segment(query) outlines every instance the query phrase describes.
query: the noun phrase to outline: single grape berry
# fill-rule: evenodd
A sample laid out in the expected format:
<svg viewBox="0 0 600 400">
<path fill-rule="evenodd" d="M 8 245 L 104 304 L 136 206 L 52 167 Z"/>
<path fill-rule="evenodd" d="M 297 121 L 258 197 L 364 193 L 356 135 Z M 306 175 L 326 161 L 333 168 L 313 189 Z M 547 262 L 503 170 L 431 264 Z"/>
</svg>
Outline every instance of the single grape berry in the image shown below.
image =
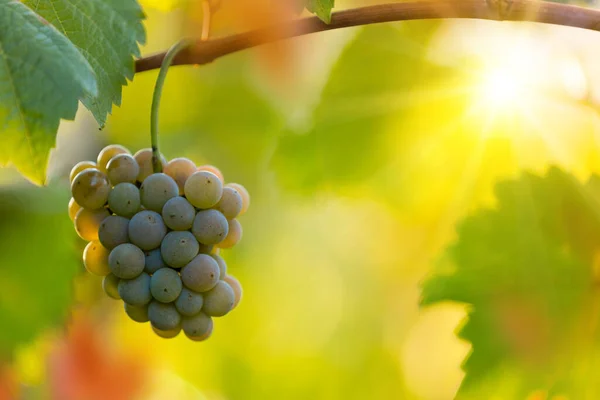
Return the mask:
<svg viewBox="0 0 600 400">
<path fill-rule="evenodd" d="M 216 205 L 219 201 L 221 199 L 223 187 L 222 183 L 216 175 L 207 171 L 200 171 L 192 174 L 185 183 L 184 192 L 187 199 L 194 207 L 201 209 L 207 209 Z"/>
<path fill-rule="evenodd" d="M 75 176 L 83 170 L 92 168 L 93 169 L 97 169 L 97 165 L 95 162 L 89 161 L 82 161 L 80 162 L 79 162 L 72 168 L 70 172 L 69 181 L 72 183 L 75 178 Z"/>
<path fill-rule="evenodd" d="M 145 179 L 140 187 L 140 196 L 142 205 L 148 209 L 159 213 L 161 212 L 166 202 L 180 193 L 176 182 L 169 176 L 163 173 L 157 173 L 149 176 Z"/>
<path fill-rule="evenodd" d="M 235 294 L 231 286 L 224 281 L 218 281 L 218 283 L 210 290 L 203 294 L 204 297 L 203 312 L 210 316 L 220 317 L 225 315 L 232 310 L 235 302 Z"/>
<path fill-rule="evenodd" d="M 68 213 L 71 220 L 72 221 L 74 222 L 75 217 L 77 213 L 81 208 L 82 207 L 78 205 L 74 199 L 75 198 L 71 198 L 68 205 Z"/>
<path fill-rule="evenodd" d="M 181 268 L 191 261 L 198 253 L 199 249 L 199 245 L 193 234 L 188 231 L 171 231 L 164 238 L 161 245 L 161 254 L 166 264 L 174 268 Z"/>
<path fill-rule="evenodd" d="M 139 167 L 139 172 L 137 177 L 137 181 L 141 183 L 149 176 L 154 173 L 153 169 L 152 160 L 152 149 L 146 148 L 147 149 L 142 149 L 135 153 L 134 157 Z M 161 153 L 160 158 L 163 170 L 165 169 L 167 162 L 164 156 Z"/>
<path fill-rule="evenodd" d="M 239 281 L 234 276 L 230 275 L 226 275 L 222 280 L 229 284 L 233 290 L 235 298 L 234 301 L 233 308 L 235 308 L 240 302 L 243 296 L 243 290 L 241 285 Z"/>
<path fill-rule="evenodd" d="M 111 273 L 104 277 L 102 283 L 102 287 L 105 293 L 111 298 L 117 300 L 121 300 L 118 290 L 118 286 L 120 279 L 116 276 Z"/>
<path fill-rule="evenodd" d="M 113 187 L 108 197 L 108 205 L 111 211 L 112 211 L 117 215 L 128 218 L 133 217 L 140 209 L 141 203 L 139 190 L 135 184 L 123 182 L 125 183 L 120 183 Z"/>
<path fill-rule="evenodd" d="M 79 205 L 87 209 L 93 210 L 102 208 L 106 204 L 111 187 L 106 175 L 100 171 L 95 169 L 86 169 L 76 175 L 71 185 L 72 196 Z"/>
<path fill-rule="evenodd" d="M 161 252 L 159 248 L 153 250 L 145 252 L 145 263 L 144 272 L 145 272 L 151 275 L 160 269 L 168 267 L 164 261 Z"/>
<path fill-rule="evenodd" d="M 227 265 L 224 259 L 218 255 L 216 254 L 211 254 L 211 256 L 217 263 L 219 267 L 220 272 L 219 279 L 223 280 L 227 274 Z"/>
<path fill-rule="evenodd" d="M 131 154 L 119 154 L 110 159 L 107 165 L 107 175 L 113 186 L 124 182 L 135 183 L 139 172 L 139 166 Z"/>
<path fill-rule="evenodd" d="M 175 303 L 176 308 L 181 315 L 190 317 L 197 314 L 201 311 L 203 304 L 203 296 L 201 293 L 197 293 L 189 289 L 184 287 L 181 292 Z"/>
<path fill-rule="evenodd" d="M 229 225 L 228 221 L 223 214 L 218 211 L 213 209 L 199 211 L 198 213 L 197 213 L 192 226 L 192 232 L 198 241 L 203 244 L 214 245 L 220 243 L 227 237 L 229 229 Z"/>
<path fill-rule="evenodd" d="M 98 230 L 102 221 L 110 215 L 107 209 L 91 210 L 83 208 L 77 212 L 74 221 L 75 229 L 78 235 L 84 240 L 91 241 L 98 240 Z"/>
<path fill-rule="evenodd" d="M 182 323 L 182 328 L 186 336 L 192 339 L 197 338 L 204 337 L 208 332 L 212 331 L 213 323 L 212 319 L 207 315 L 201 312 L 195 316 L 183 318 Z"/>
<path fill-rule="evenodd" d="M 169 303 L 175 301 L 179 296 L 182 290 L 182 282 L 178 272 L 170 268 L 162 268 L 153 274 L 150 281 L 150 288 L 152 296 L 155 300 L 164 303 Z"/>
<path fill-rule="evenodd" d="M 186 158 L 181 157 L 170 160 L 164 170 L 164 173 L 168 175 L 174 179 L 178 186 L 178 194 L 182 195 L 184 192 L 184 187 L 185 183 L 190 176 L 195 173 L 197 169 L 195 164 L 190 160 Z"/>
<path fill-rule="evenodd" d="M 224 240 L 220 242 L 215 246 L 225 249 L 230 248 L 236 245 L 241 240 L 243 232 L 241 224 L 235 219 L 228 221 L 228 233 Z"/>
<path fill-rule="evenodd" d="M 125 302 L 135 306 L 142 306 L 148 304 L 152 299 L 150 285 L 151 287 L 151 279 L 149 275 L 143 272 L 133 279 L 120 279 L 118 286 L 118 291 L 120 296 L 123 300 Z"/>
<path fill-rule="evenodd" d="M 197 171 L 206 171 L 210 172 L 214 174 L 223 182 L 225 181 L 224 176 L 220 169 L 215 166 L 211 165 L 202 165 L 197 168 Z"/>
<path fill-rule="evenodd" d="M 151 250 L 159 247 L 163 239 L 167 233 L 167 228 L 163 221 L 161 216 L 156 212 L 148 210 L 144 210 L 134 215 L 129 222 L 128 234 L 131 242 L 143 250 Z"/>
<path fill-rule="evenodd" d="M 115 215 L 111 215 L 104 219 L 100 225 L 98 232 L 99 240 L 103 246 L 110 250 L 121 244 L 129 242 L 128 228 L 129 226 L 129 219 Z"/>
<path fill-rule="evenodd" d="M 119 154 L 130 154 L 129 150 L 123 146 L 115 144 L 107 146 L 101 150 L 98 156 L 97 161 L 97 166 L 100 171 L 106 172 L 106 168 L 109 161 L 114 157 Z"/>
<path fill-rule="evenodd" d="M 124 302 L 124 307 L 125 311 L 129 318 L 136 322 L 144 323 L 149 321 L 148 312 L 148 305 L 139 306 L 135 306 Z"/>
<path fill-rule="evenodd" d="M 152 330 L 154 331 L 156 335 L 162 338 L 169 339 L 173 338 L 177 336 L 178 336 L 181 331 L 181 327 L 179 327 L 169 330 L 161 330 L 157 328 L 154 326 L 152 326 Z"/>
<path fill-rule="evenodd" d="M 91 273 L 98 276 L 105 276 L 111 273 L 108 263 L 109 251 L 98 241 L 91 241 L 86 246 L 83 253 L 83 260 L 86 270 Z"/>
<path fill-rule="evenodd" d="M 134 245 L 129 243 L 125 243 L 114 248 L 109 255 L 109 266 L 113 274 L 122 279 L 133 279 L 142 273 L 144 269 L 145 256 L 141 249 Z"/>
<path fill-rule="evenodd" d="M 205 292 L 213 288 L 219 280 L 220 273 L 218 264 L 211 256 L 203 254 L 199 254 L 181 270 L 181 279 L 186 287 L 196 292 Z"/>
<path fill-rule="evenodd" d="M 173 330 L 179 328 L 181 323 L 181 316 L 177 311 L 173 303 L 163 303 L 156 301 L 152 301 L 149 306 L 148 311 L 149 319 L 153 327 L 164 331 Z"/>
<path fill-rule="evenodd" d="M 238 191 L 230 187 L 224 187 L 220 201 L 216 204 L 214 208 L 219 211 L 228 219 L 232 219 L 237 217 L 240 213 L 243 205 L 243 201 L 241 196 Z"/>
<path fill-rule="evenodd" d="M 162 216 L 165 223 L 170 229 L 180 231 L 189 230 L 192 226 L 196 213 L 194 208 L 184 197 L 177 196 L 168 200 L 163 207 L 162 212 Z"/>
<path fill-rule="evenodd" d="M 240 184 L 236 183 L 231 183 L 224 185 L 237 191 L 240 195 L 242 199 L 242 208 L 239 214 L 240 215 L 242 215 L 246 213 L 250 205 L 250 197 L 249 193 L 246 189 L 245 187 Z"/>
</svg>

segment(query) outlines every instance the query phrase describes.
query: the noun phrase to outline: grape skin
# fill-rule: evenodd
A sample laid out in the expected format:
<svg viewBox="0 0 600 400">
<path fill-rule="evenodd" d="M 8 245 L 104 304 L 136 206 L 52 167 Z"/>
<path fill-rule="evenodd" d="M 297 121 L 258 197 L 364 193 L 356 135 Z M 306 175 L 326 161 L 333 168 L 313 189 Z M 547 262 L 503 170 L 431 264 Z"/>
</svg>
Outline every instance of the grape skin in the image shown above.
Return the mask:
<svg viewBox="0 0 600 400">
<path fill-rule="evenodd" d="M 201 209 L 207 209 L 216 205 L 219 201 L 222 195 L 223 188 L 222 183 L 216 175 L 207 171 L 200 171 L 192 174 L 185 183 L 184 192 L 187 199 L 194 207 Z"/>
<path fill-rule="evenodd" d="M 116 276 L 111 273 L 104 277 L 102 282 L 102 286 L 105 293 L 111 298 L 116 300 L 120 300 L 121 298 L 118 291 L 118 286 L 120 279 Z"/>
<path fill-rule="evenodd" d="M 213 330 L 213 325 L 211 322 L 211 324 L 208 331 L 204 334 L 200 336 L 194 336 L 186 335 L 190 340 L 198 342 L 204 341 L 211 337 Z"/>
<path fill-rule="evenodd" d="M 137 178 L 137 182 L 143 182 L 145 178 L 146 178 L 154 173 L 152 162 L 152 148 L 145 148 L 147 149 L 142 149 L 135 153 L 134 157 L 139 167 L 139 172 Z M 164 156 L 160 153 L 160 158 L 162 166 L 162 171 L 166 166 L 167 162 Z"/>
<path fill-rule="evenodd" d="M 108 197 L 108 204 L 111 211 L 120 216 L 130 218 L 137 213 L 140 209 L 141 202 L 139 189 L 134 184 L 125 182 L 124 183 L 120 183 L 113 187 Z"/>
<path fill-rule="evenodd" d="M 187 316 L 189 317 L 195 315 L 201 311 L 203 304 L 203 296 L 201 293 L 197 293 L 184 287 L 181 292 L 175 303 L 176 308 L 182 316 Z"/>
<path fill-rule="evenodd" d="M 113 186 L 124 182 L 135 183 L 139 172 L 139 167 L 133 156 L 126 154 L 119 154 L 110 159 L 107 165 L 107 174 L 109 179 Z"/>
<path fill-rule="evenodd" d="M 215 166 L 211 165 L 202 165 L 197 168 L 197 171 L 207 171 L 212 173 L 216 175 L 221 181 L 222 182 L 224 182 L 224 176 L 220 169 Z"/>
<path fill-rule="evenodd" d="M 182 195 L 184 192 L 184 186 L 187 180 L 197 169 L 195 164 L 190 160 L 182 157 L 173 159 L 167 163 L 167 165 L 163 172 L 173 178 L 176 183 L 178 187 L 178 194 Z"/>
<path fill-rule="evenodd" d="M 211 254 L 214 252 L 215 246 L 213 245 L 208 245 L 200 243 L 199 244 L 199 249 L 198 253 L 201 254 Z"/>
<path fill-rule="evenodd" d="M 182 282 L 178 272 L 170 268 L 162 268 L 154 273 L 150 280 L 150 290 L 153 298 L 163 303 L 169 303 L 175 301 L 179 296 L 182 290 Z"/>
<path fill-rule="evenodd" d="M 230 285 L 233 290 L 235 298 L 234 300 L 233 307 L 231 308 L 235 308 L 240 302 L 243 296 L 243 290 L 241 285 L 239 281 L 234 276 L 230 275 L 226 275 L 224 279 L 222 280 L 224 281 Z"/>
<path fill-rule="evenodd" d="M 91 161 L 83 161 L 79 162 L 71 169 L 69 177 L 69 182 L 72 183 L 78 173 L 86 169 L 97 169 L 97 165 L 95 162 Z"/>
<path fill-rule="evenodd" d="M 223 249 L 231 248 L 237 244 L 241 240 L 243 232 L 241 225 L 237 219 L 233 219 L 228 221 L 229 228 L 228 233 L 224 240 L 217 244 L 217 246 Z"/>
<path fill-rule="evenodd" d="M 235 295 L 231 286 L 224 281 L 218 281 L 215 287 L 205 293 L 204 294 L 204 299 L 203 312 L 210 316 L 219 317 L 225 315 L 232 310 L 235 300 Z"/>
<path fill-rule="evenodd" d="M 77 212 L 74 221 L 75 229 L 78 235 L 83 239 L 87 241 L 91 241 L 98 240 L 98 229 L 103 220 L 110 215 L 107 209 L 91 210 L 83 208 Z"/>
<path fill-rule="evenodd" d="M 181 270 L 181 278 L 185 286 L 196 292 L 205 292 L 213 288 L 219 280 L 220 273 L 218 264 L 211 256 L 203 254 L 199 254 Z"/>
<path fill-rule="evenodd" d="M 99 241 L 91 241 L 86 246 L 83 253 L 83 259 L 84 265 L 87 271 L 94 275 L 101 276 L 105 276 L 111 273 L 108 263 L 109 250 L 104 247 Z"/>
<path fill-rule="evenodd" d="M 151 279 L 149 275 L 143 272 L 133 279 L 122 279 L 119 281 L 118 288 L 119 294 L 123 301 L 135 306 L 142 306 L 148 304 L 152 299 L 150 287 L 151 283 Z"/>
<path fill-rule="evenodd" d="M 74 222 L 75 217 L 77 213 L 81 208 L 82 207 L 78 205 L 74 198 L 71 198 L 68 205 L 68 213 L 71 220 L 72 221 Z"/>
<path fill-rule="evenodd" d="M 190 338 L 198 338 L 202 337 L 212 330 L 213 326 L 212 318 L 201 312 L 196 315 L 191 317 L 183 318 L 182 323 L 182 328 L 186 336 Z"/>
<path fill-rule="evenodd" d="M 92 210 L 101 208 L 106 204 L 111 188 L 110 184 L 106 175 L 100 171 L 95 169 L 87 169 L 77 174 L 71 185 L 71 193 L 76 202 L 82 207 Z"/>
<path fill-rule="evenodd" d="M 114 157 L 119 154 L 131 154 L 129 150 L 123 146 L 115 144 L 107 146 L 101 150 L 97 158 L 97 165 L 99 170 L 106 172 L 106 168 L 109 161 Z"/>
<path fill-rule="evenodd" d="M 220 243 L 227 237 L 229 229 L 229 223 L 223 214 L 218 211 L 213 209 L 204 210 L 197 213 L 192 226 L 192 232 L 198 241 L 201 243 L 209 245 L 214 245 Z"/>
<path fill-rule="evenodd" d="M 219 267 L 220 272 L 219 279 L 223 280 L 227 274 L 227 265 L 224 259 L 218 255 L 216 254 L 211 254 L 211 256 L 217 263 Z"/>
<path fill-rule="evenodd" d="M 144 180 L 140 188 L 140 196 L 142 205 L 148 209 L 160 213 L 168 200 L 179 195 L 179 190 L 177 184 L 171 177 L 163 173 L 157 173 L 149 176 Z"/>
<path fill-rule="evenodd" d="M 153 250 L 145 252 L 145 263 L 144 272 L 145 272 L 151 275 L 160 269 L 168 267 L 164 261 L 161 252 L 159 248 Z"/>
<path fill-rule="evenodd" d="M 136 322 L 144 323 L 149 321 L 148 312 L 148 306 L 146 305 L 141 306 L 137 306 L 126 303 L 124 303 L 124 307 L 125 311 L 129 318 Z"/>
<path fill-rule="evenodd" d="M 122 279 L 132 279 L 143 273 L 145 258 L 144 253 L 136 246 L 129 243 L 125 243 L 114 248 L 109 255 L 109 265 L 112 273 Z"/>
<path fill-rule="evenodd" d="M 166 202 L 162 210 L 162 216 L 165 223 L 170 229 L 180 231 L 188 230 L 191 228 L 195 215 L 195 209 L 185 198 L 178 196 L 170 199 Z"/>
<path fill-rule="evenodd" d="M 238 191 L 230 187 L 224 187 L 220 201 L 216 204 L 214 208 L 219 211 L 228 219 L 232 219 L 237 217 L 240 213 L 243 205 L 243 201 L 241 196 Z"/>
<path fill-rule="evenodd" d="M 143 250 L 151 250 L 159 247 L 163 239 L 167 233 L 167 228 L 164 223 L 161 216 L 157 212 L 145 210 L 134 215 L 130 221 L 128 230 L 130 241 Z"/>
<path fill-rule="evenodd" d="M 163 331 L 173 330 L 179 328 L 181 323 L 181 316 L 177 311 L 173 303 L 167 303 L 167 304 L 156 301 L 152 301 L 149 306 L 148 311 L 149 319 L 153 327 Z"/>
<path fill-rule="evenodd" d="M 230 183 L 226 185 L 225 186 L 233 189 L 237 191 L 240 195 L 242 199 L 242 208 L 239 214 L 240 216 L 245 214 L 247 211 L 250 205 L 250 197 L 249 193 L 245 187 L 240 184 L 236 183 Z"/>
<path fill-rule="evenodd" d="M 152 330 L 154 331 L 156 335 L 162 338 L 169 339 L 173 338 L 177 336 L 178 336 L 181 331 L 181 327 L 178 327 L 174 329 L 170 330 L 161 330 L 153 326 L 152 325 Z"/>
<path fill-rule="evenodd" d="M 166 263 L 168 265 L 175 268 L 180 268 L 188 264 L 198 253 L 199 249 L 199 245 L 193 234 L 188 231 L 172 231 L 165 236 L 161 244 L 161 252 L 163 259 Z"/>
<path fill-rule="evenodd" d="M 99 240 L 103 246 L 110 250 L 121 244 L 129 242 L 128 228 L 129 226 L 129 219 L 115 215 L 111 215 L 104 219 L 100 225 L 98 232 Z"/>
</svg>

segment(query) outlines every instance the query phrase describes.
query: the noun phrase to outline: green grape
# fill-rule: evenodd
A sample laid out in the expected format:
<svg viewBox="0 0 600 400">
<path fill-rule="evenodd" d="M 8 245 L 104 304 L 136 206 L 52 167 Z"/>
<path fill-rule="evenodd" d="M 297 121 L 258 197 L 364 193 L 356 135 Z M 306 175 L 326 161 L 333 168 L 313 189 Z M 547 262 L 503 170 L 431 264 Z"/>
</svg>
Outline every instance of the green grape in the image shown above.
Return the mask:
<svg viewBox="0 0 600 400">
<path fill-rule="evenodd" d="M 187 336 L 190 340 L 198 342 L 201 342 L 206 340 L 210 338 L 212 334 L 213 330 L 213 324 L 211 324 L 209 330 L 203 335 L 195 337 L 193 336 Z"/>
<path fill-rule="evenodd" d="M 135 159 L 130 154 L 118 154 L 109 161 L 106 168 L 108 177 L 113 186 L 123 182 L 135 183 L 139 172 L 139 167 Z"/>
<path fill-rule="evenodd" d="M 167 233 L 167 228 L 164 223 L 161 216 L 156 212 L 147 210 L 143 210 L 133 216 L 130 221 L 128 230 L 130 241 L 143 250 L 151 250 L 159 247 L 163 239 Z"/>
<path fill-rule="evenodd" d="M 182 323 L 182 328 L 186 336 L 187 336 L 191 339 L 204 337 L 207 333 L 212 331 L 213 325 L 212 318 L 201 312 L 196 315 L 191 317 L 183 318 Z M 209 337 L 207 336 L 205 339 Z"/>
<path fill-rule="evenodd" d="M 118 284 L 120 280 L 118 277 L 111 273 L 104 277 L 102 283 L 102 287 L 105 293 L 111 298 L 117 300 L 121 300 L 120 296 L 118 292 Z"/>
<path fill-rule="evenodd" d="M 145 252 L 145 265 L 144 272 L 145 272 L 151 275 L 160 269 L 168 267 L 164 261 L 161 252 L 159 248 L 153 250 Z"/>
<path fill-rule="evenodd" d="M 107 146 L 101 150 L 98 156 L 97 161 L 97 165 L 99 170 L 106 172 L 107 165 L 111 159 L 115 156 L 119 154 L 131 154 L 129 150 L 123 146 L 114 144 Z"/>
<path fill-rule="evenodd" d="M 86 169 L 97 169 L 97 165 L 95 162 L 91 161 L 82 161 L 78 163 L 71 169 L 71 171 L 69 177 L 69 182 L 72 183 L 75 178 L 76 175 L 82 171 Z"/>
<path fill-rule="evenodd" d="M 240 195 L 242 199 L 242 208 L 239 214 L 240 216 L 246 213 L 250 205 L 250 197 L 249 193 L 246 189 L 245 187 L 240 184 L 236 183 L 230 183 L 226 185 L 225 186 L 233 189 L 237 191 Z"/>
<path fill-rule="evenodd" d="M 241 285 L 239 281 L 234 276 L 230 275 L 226 275 L 224 279 L 221 279 L 230 285 L 233 290 L 235 298 L 234 302 L 233 307 L 234 308 L 238 305 L 241 300 L 243 296 L 243 290 Z"/>
<path fill-rule="evenodd" d="M 142 306 L 148 304 L 152 299 L 150 287 L 151 283 L 151 279 L 149 275 L 143 272 L 133 279 L 120 279 L 118 286 L 118 291 L 120 296 L 123 300 L 125 302 L 135 306 Z"/>
<path fill-rule="evenodd" d="M 237 217 L 240 213 L 243 205 L 243 201 L 241 196 L 238 191 L 230 187 L 224 187 L 221 199 L 214 208 L 219 211 L 228 219 L 232 219 Z"/>
<path fill-rule="evenodd" d="M 190 176 L 196 172 L 196 165 L 190 160 L 186 158 L 181 157 L 170 160 L 164 170 L 164 173 L 168 175 L 174 179 L 177 184 L 178 188 L 178 194 L 183 195 L 184 191 L 184 186 L 187 180 Z"/>
<path fill-rule="evenodd" d="M 185 183 L 184 192 L 187 199 L 194 207 L 201 209 L 207 209 L 216 205 L 219 201 L 222 195 L 223 186 L 222 183 L 216 175 L 207 171 L 200 171 L 192 174 Z"/>
<path fill-rule="evenodd" d="M 122 279 L 132 279 L 143 273 L 145 258 L 144 253 L 135 245 L 129 243 L 125 243 L 119 245 L 112 250 L 109 255 L 109 266 L 113 274 Z"/>
<path fill-rule="evenodd" d="M 182 290 L 182 282 L 178 272 L 170 268 L 162 268 L 154 273 L 150 281 L 150 288 L 153 298 L 158 301 L 164 303 L 169 303 L 175 301 L 179 296 Z"/>
<path fill-rule="evenodd" d="M 181 327 L 176 327 L 175 329 L 167 330 L 161 330 L 153 326 L 152 325 L 152 329 L 155 333 L 157 335 L 162 338 L 169 339 L 174 338 L 179 335 L 181 331 Z"/>
<path fill-rule="evenodd" d="M 148 311 L 149 319 L 153 327 L 163 331 L 176 329 L 176 328 L 180 327 L 181 321 L 181 315 L 177 311 L 173 303 L 163 303 L 156 301 L 152 301 L 149 306 Z"/>
<path fill-rule="evenodd" d="M 124 303 L 124 307 L 125 311 L 129 318 L 136 322 L 144 323 L 149 321 L 148 314 L 148 305 L 139 306 L 131 305 L 133 304 Z"/>
<path fill-rule="evenodd" d="M 142 205 L 148 209 L 160 213 L 168 200 L 178 195 L 179 191 L 177 184 L 171 177 L 163 173 L 157 173 L 149 176 L 144 180 L 140 188 L 140 196 Z"/>
<path fill-rule="evenodd" d="M 71 220 L 72 221 L 74 222 L 75 217 L 77 213 L 81 208 L 76 202 L 74 198 L 71 198 L 68 205 L 68 213 Z"/>
<path fill-rule="evenodd" d="M 243 232 L 241 224 L 235 219 L 228 221 L 229 228 L 228 233 L 224 240 L 217 244 L 218 247 L 225 249 L 230 248 L 234 246 L 241 240 Z"/>
<path fill-rule="evenodd" d="M 129 226 L 129 219 L 115 215 L 111 215 L 104 219 L 100 225 L 98 232 L 99 240 L 103 246 L 110 250 L 121 244 L 129 242 L 128 228 Z"/>
<path fill-rule="evenodd" d="M 98 240 L 98 230 L 102 221 L 110 215 L 107 209 L 91 210 L 83 208 L 77 212 L 74 221 L 75 229 L 78 235 L 83 239 L 87 241 L 91 241 Z"/>
<path fill-rule="evenodd" d="M 108 204 L 111 211 L 120 216 L 130 218 L 140 210 L 141 203 L 139 190 L 135 184 L 125 182 L 124 183 L 120 183 L 113 187 L 108 197 Z"/>
<path fill-rule="evenodd" d="M 180 231 L 189 230 L 192 226 L 195 215 L 195 209 L 185 198 L 178 196 L 170 199 L 166 202 L 162 210 L 162 216 L 165 223 L 170 229 Z"/>
<path fill-rule="evenodd" d="M 154 173 L 153 169 L 152 160 L 152 148 L 145 148 L 147 149 L 142 149 L 135 153 L 134 157 L 139 167 L 139 172 L 137 178 L 137 182 L 143 182 L 146 178 Z M 166 166 L 167 162 L 164 156 L 161 153 L 160 158 L 163 171 Z"/>
<path fill-rule="evenodd" d="M 234 291 L 230 285 L 224 281 L 218 281 L 218 283 L 211 289 L 204 294 L 203 312 L 210 316 L 220 317 L 225 315 L 232 310 L 235 302 L 235 295 Z"/>
<path fill-rule="evenodd" d="M 220 273 L 218 264 L 211 256 L 203 254 L 199 254 L 181 270 L 181 278 L 184 285 L 188 288 L 196 292 L 205 292 L 213 288 L 219 280 Z"/>
<path fill-rule="evenodd" d="M 111 273 L 108 263 L 109 250 L 104 247 L 99 241 L 91 241 L 86 246 L 83 253 L 83 260 L 86 270 L 91 273 L 98 276 L 105 276 Z"/>
<path fill-rule="evenodd" d="M 201 243 L 211 245 L 217 244 L 223 241 L 228 236 L 229 225 L 228 221 L 222 213 L 213 209 L 199 211 L 194 219 L 192 227 L 192 232 L 196 238 Z"/>
<path fill-rule="evenodd" d="M 193 234 L 188 231 L 171 231 L 164 238 L 161 245 L 161 252 L 163 259 L 167 265 L 176 268 L 181 268 L 191 261 L 198 253 L 199 249 L 199 245 Z"/>
<path fill-rule="evenodd" d="M 206 171 L 210 172 L 214 174 L 219 178 L 221 182 L 225 182 L 224 176 L 220 169 L 215 166 L 211 165 L 202 165 L 197 168 L 197 171 Z"/>
<path fill-rule="evenodd" d="M 199 249 L 198 253 L 201 254 L 211 254 L 214 252 L 215 246 L 213 245 L 208 245 L 200 243 L 199 244 Z"/>
<path fill-rule="evenodd" d="M 189 317 L 195 315 L 201 311 L 203 304 L 203 296 L 201 293 L 197 293 L 184 287 L 181 292 L 175 303 L 176 308 L 181 315 Z"/>
<path fill-rule="evenodd" d="M 82 207 L 92 210 L 102 208 L 107 202 L 111 187 L 107 177 L 103 172 L 95 169 L 87 169 L 77 174 L 71 185 L 71 189 L 72 195 L 76 202 Z"/>
<path fill-rule="evenodd" d="M 224 279 L 227 273 L 227 265 L 224 259 L 223 258 L 216 254 L 211 254 L 211 256 L 217 263 L 219 267 L 220 272 L 219 279 L 222 280 Z"/>
</svg>

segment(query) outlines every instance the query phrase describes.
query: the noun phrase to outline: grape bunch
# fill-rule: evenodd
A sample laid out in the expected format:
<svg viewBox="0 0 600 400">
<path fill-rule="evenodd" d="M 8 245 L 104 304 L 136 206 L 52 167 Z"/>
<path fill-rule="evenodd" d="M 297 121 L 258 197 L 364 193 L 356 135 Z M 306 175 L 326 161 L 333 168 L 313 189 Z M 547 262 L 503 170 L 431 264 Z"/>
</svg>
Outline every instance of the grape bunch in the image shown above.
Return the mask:
<svg viewBox="0 0 600 400">
<path fill-rule="evenodd" d="M 195 341 L 206 340 L 213 332 L 213 317 L 224 316 L 237 306 L 242 296 L 242 289 L 238 280 L 227 272 L 227 264 L 219 254 L 220 250 L 233 247 L 242 238 L 242 228 L 237 218 L 246 212 L 250 201 L 249 194 L 243 186 L 235 183 L 223 184 L 223 176 L 217 168 L 209 165 L 197 167 L 190 159 L 176 158 L 168 162 L 161 155 L 162 173 L 153 173 L 151 149 L 143 149 L 133 155 L 121 145 L 109 145 L 100 152 L 96 162 L 84 161 L 74 166 L 70 174 L 72 198 L 69 203 L 68 210 L 78 236 L 89 242 L 83 252 L 83 263 L 88 272 L 103 277 L 102 287 L 110 298 L 123 300 L 125 313 L 134 321 L 142 323 L 149 321 L 155 333 L 164 338 L 174 338 L 182 330 L 187 337 Z"/>
</svg>

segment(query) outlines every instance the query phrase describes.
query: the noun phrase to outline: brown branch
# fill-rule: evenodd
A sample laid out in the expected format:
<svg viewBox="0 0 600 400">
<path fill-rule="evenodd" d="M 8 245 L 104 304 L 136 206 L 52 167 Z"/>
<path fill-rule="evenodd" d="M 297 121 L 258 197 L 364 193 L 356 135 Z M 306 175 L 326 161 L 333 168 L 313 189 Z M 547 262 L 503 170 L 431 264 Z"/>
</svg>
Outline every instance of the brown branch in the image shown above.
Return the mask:
<svg viewBox="0 0 600 400">
<path fill-rule="evenodd" d="M 536 22 L 573 27 L 596 31 L 600 31 L 600 10 L 591 9 L 565 4 L 534 0 L 460 0 L 423 0 L 370 6 L 335 12 L 329 25 L 325 24 L 315 17 L 304 18 L 256 30 L 201 42 L 192 48 L 182 51 L 175 59 L 172 65 L 191 64 L 207 64 L 220 57 L 249 48 L 272 42 L 318 32 L 349 27 L 396 21 L 438 19 L 449 19 L 453 18 Z M 136 61 L 136 73 L 159 68 L 165 53 L 161 53 L 142 58 Z M 492 4 L 497 2 L 504 3 L 501 11 Z"/>
</svg>

